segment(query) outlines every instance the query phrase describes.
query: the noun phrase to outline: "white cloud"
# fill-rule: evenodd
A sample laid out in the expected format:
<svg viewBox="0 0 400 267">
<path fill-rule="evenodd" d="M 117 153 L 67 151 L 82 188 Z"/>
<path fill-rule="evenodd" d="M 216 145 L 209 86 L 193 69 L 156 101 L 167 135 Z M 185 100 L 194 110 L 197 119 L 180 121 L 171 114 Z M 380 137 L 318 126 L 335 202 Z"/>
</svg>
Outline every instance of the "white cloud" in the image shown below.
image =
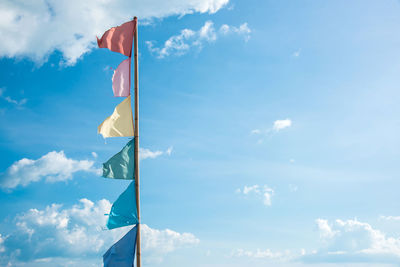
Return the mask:
<svg viewBox="0 0 400 267">
<path fill-rule="evenodd" d="M 357 219 L 344 221 L 339 219 L 330 224 L 327 220 L 317 219 L 316 222 L 320 235 L 322 246 L 318 251 L 304 256 L 303 260 L 307 262 L 375 262 L 400 263 L 400 238 L 388 237 L 381 231 L 373 228 L 370 224 L 358 221 Z"/>
<path fill-rule="evenodd" d="M 172 153 L 173 148 L 171 145 L 165 152 L 160 150 L 152 151 L 150 149 L 144 148 L 140 148 L 139 152 L 139 156 L 140 160 L 146 159 L 149 158 L 153 159 L 158 157 L 164 154 L 168 155 L 169 157 Z"/>
<path fill-rule="evenodd" d="M 74 173 L 79 171 L 92 172 L 97 173 L 97 170 L 93 168 L 94 161 L 84 160 L 76 160 L 69 158 L 67 158 L 63 151 L 58 152 L 52 151 L 36 160 L 25 158 L 15 162 L 3 173 L 0 179 L 0 187 L 4 189 L 12 189 L 18 186 L 26 186 L 33 182 L 37 182 L 45 178 L 47 182 L 54 182 L 63 181 L 71 179 Z"/>
<path fill-rule="evenodd" d="M 24 98 L 20 100 L 16 100 L 11 98 L 12 97 L 6 96 L 4 94 L 5 90 L 4 88 L 0 88 L 0 98 L 1 98 L 8 102 L 9 103 L 16 105 L 18 107 L 20 107 L 24 105 L 25 103 L 26 105 L 27 100 L 28 99 Z"/>
<path fill-rule="evenodd" d="M 286 119 L 284 120 L 276 120 L 273 125 L 273 130 L 278 131 L 282 130 L 283 129 L 291 126 L 292 125 L 292 121 L 290 119 Z"/>
<path fill-rule="evenodd" d="M 104 214 L 109 212 L 111 205 L 109 201 L 104 199 L 94 202 L 87 199 L 81 199 L 79 203 L 69 208 L 63 208 L 62 205 L 53 204 L 42 210 L 32 209 L 15 217 L 16 227 L 13 232 L 9 233 L 4 237 L 0 235 L 0 265 L 5 266 L 8 262 L 12 264 L 25 262 L 26 266 L 31 266 L 40 261 L 39 266 L 83 266 L 90 266 L 84 262 L 91 262 L 91 265 L 97 266 L 101 265 L 101 256 L 111 245 L 125 234 L 130 228 L 126 227 L 109 230 L 104 230 L 107 218 Z M 144 224 L 141 228 L 143 253 L 149 258 L 155 261 L 162 261 L 163 256 L 179 248 L 188 247 L 198 244 L 199 240 L 192 233 L 179 233 L 168 229 L 162 230 L 153 229 Z M 64 262 L 64 264 L 54 264 L 59 262 Z"/>
<path fill-rule="evenodd" d="M 259 134 L 262 132 L 258 129 L 255 129 L 251 131 L 251 134 Z"/>
<path fill-rule="evenodd" d="M 205 43 L 210 43 L 216 41 L 219 35 L 226 35 L 229 33 L 234 33 L 243 36 L 247 41 L 250 37 L 250 32 L 251 32 L 246 23 L 243 24 L 238 28 L 231 26 L 226 25 L 221 26 L 220 30 L 218 31 L 215 29 L 212 21 L 206 21 L 204 25 L 197 31 L 189 29 L 185 29 L 181 31 L 179 35 L 175 35 L 170 37 L 164 44 L 163 48 L 155 47 L 153 41 L 146 41 L 149 51 L 154 54 L 159 58 L 164 58 L 171 55 L 180 56 L 185 54 L 193 47 L 201 50 Z"/>
<path fill-rule="evenodd" d="M 337 231 L 333 231 L 331 227 L 330 225 L 329 227 L 328 221 L 323 219 L 317 219 L 316 222 L 320 235 L 321 240 L 322 239 L 331 238 L 335 236 L 336 233 L 337 235 Z"/>
<path fill-rule="evenodd" d="M 264 199 L 263 201 L 264 205 L 269 206 L 271 206 L 271 201 L 272 197 L 274 194 L 274 190 L 266 186 L 264 186 L 264 191 L 263 195 Z"/>
<path fill-rule="evenodd" d="M 265 206 L 271 206 L 272 202 L 272 198 L 274 194 L 274 190 L 266 185 L 262 188 L 258 185 L 246 186 L 246 184 L 242 190 L 239 188 L 235 190 L 235 193 L 239 193 L 237 194 L 243 193 L 244 195 L 248 195 L 253 194 L 262 198 L 263 202 Z"/>
<path fill-rule="evenodd" d="M 75 0 L 40 0 L 27 3 L 23 1 L 4 0 L 0 2 L 0 34 L 3 38 L 0 47 L 0 57 L 27 57 L 36 62 L 41 63 L 45 62 L 50 54 L 56 51 L 60 51 L 67 65 L 73 65 L 83 55 L 95 47 L 95 35 L 99 36 L 110 27 L 118 25 L 131 19 L 134 14 L 141 20 L 150 20 L 154 18 L 163 18 L 173 15 L 181 15 L 196 13 L 215 13 L 227 4 L 230 0 L 195 0 L 187 1 L 183 0 L 165 1 L 161 0 L 143 1 L 118 0 L 114 1 L 101 1 L 89 0 L 85 1 Z"/>
<path fill-rule="evenodd" d="M 196 41 L 200 42 L 201 40 L 205 40 L 209 42 L 212 42 L 216 40 L 217 38 L 217 37 L 213 24 L 214 23 L 210 21 L 206 21 L 204 25 L 198 32 L 198 40 Z"/>
</svg>

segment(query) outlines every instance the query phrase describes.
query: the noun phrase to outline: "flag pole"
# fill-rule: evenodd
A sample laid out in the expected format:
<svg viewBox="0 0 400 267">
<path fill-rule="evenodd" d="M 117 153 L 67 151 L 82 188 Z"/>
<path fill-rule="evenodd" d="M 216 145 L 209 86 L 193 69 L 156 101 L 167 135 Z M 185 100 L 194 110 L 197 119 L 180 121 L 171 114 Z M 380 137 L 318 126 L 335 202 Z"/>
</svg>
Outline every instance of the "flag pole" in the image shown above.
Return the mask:
<svg viewBox="0 0 400 267">
<path fill-rule="evenodd" d="M 136 255 L 137 267 L 141 267 L 141 262 L 140 223 L 140 203 L 139 180 L 139 95 L 138 90 L 139 92 L 138 83 L 138 27 L 137 16 L 134 17 L 135 22 L 134 37 L 134 123 L 134 137 L 135 141 L 134 152 L 135 153 L 134 158 L 134 167 L 135 187 L 137 210 L 138 221 L 137 228 L 137 238 L 136 242 L 137 246 L 136 251 Z"/>
</svg>

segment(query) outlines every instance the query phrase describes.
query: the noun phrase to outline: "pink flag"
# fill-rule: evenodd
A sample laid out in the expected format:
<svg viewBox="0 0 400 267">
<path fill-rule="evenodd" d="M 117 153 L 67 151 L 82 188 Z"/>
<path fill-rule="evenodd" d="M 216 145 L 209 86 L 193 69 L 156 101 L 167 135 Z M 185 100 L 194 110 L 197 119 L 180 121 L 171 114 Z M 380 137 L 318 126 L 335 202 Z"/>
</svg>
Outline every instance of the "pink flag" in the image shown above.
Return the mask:
<svg viewBox="0 0 400 267">
<path fill-rule="evenodd" d="M 114 52 L 118 52 L 125 55 L 129 57 L 131 56 L 132 44 L 133 36 L 137 21 L 136 19 L 125 23 L 119 26 L 110 29 L 104 33 L 101 39 L 97 38 L 97 41 L 99 48 L 107 48 Z"/>
<path fill-rule="evenodd" d="M 119 97 L 126 97 L 130 95 L 130 64 L 131 58 L 129 58 L 123 61 L 122 61 L 114 72 L 112 79 L 112 86 L 114 94 L 114 96 Z"/>
</svg>

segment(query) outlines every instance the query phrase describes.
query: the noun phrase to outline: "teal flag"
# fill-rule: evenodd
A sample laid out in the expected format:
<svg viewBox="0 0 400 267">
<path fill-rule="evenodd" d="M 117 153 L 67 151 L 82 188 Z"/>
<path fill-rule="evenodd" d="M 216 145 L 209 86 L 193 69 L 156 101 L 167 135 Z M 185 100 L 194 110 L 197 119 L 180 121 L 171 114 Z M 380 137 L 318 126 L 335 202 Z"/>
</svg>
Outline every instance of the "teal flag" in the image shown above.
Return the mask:
<svg viewBox="0 0 400 267">
<path fill-rule="evenodd" d="M 116 154 L 105 163 L 103 165 L 103 177 L 117 179 L 134 180 L 134 139 L 131 139 L 120 152 Z"/>
<path fill-rule="evenodd" d="M 128 187 L 118 198 L 112 205 L 111 209 L 107 223 L 107 228 L 110 229 L 136 224 L 138 223 L 137 214 L 136 198 L 135 189 L 135 183 L 133 180 Z"/>
</svg>

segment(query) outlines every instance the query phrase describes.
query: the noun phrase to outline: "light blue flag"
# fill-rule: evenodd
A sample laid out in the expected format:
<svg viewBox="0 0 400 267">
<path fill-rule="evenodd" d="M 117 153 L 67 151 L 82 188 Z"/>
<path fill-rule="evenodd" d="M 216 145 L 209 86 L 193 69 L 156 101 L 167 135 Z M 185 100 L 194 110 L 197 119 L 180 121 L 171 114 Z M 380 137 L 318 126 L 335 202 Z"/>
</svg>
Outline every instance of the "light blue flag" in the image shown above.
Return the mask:
<svg viewBox="0 0 400 267">
<path fill-rule="evenodd" d="M 131 139 L 120 152 L 116 154 L 112 157 L 105 163 L 103 163 L 103 177 L 107 178 L 120 179 L 130 180 L 134 180 L 134 139 Z"/>
<path fill-rule="evenodd" d="M 113 204 L 110 211 L 109 216 L 107 223 L 107 228 L 110 229 L 136 224 L 138 223 L 137 214 L 136 198 L 135 189 L 135 184 L 133 180 L 128 187 L 118 198 Z"/>
<path fill-rule="evenodd" d="M 137 230 L 137 226 L 134 226 L 128 233 L 112 246 L 108 250 L 103 256 L 104 267 L 133 267 L 134 265 L 135 250 L 136 246 Z"/>
</svg>

